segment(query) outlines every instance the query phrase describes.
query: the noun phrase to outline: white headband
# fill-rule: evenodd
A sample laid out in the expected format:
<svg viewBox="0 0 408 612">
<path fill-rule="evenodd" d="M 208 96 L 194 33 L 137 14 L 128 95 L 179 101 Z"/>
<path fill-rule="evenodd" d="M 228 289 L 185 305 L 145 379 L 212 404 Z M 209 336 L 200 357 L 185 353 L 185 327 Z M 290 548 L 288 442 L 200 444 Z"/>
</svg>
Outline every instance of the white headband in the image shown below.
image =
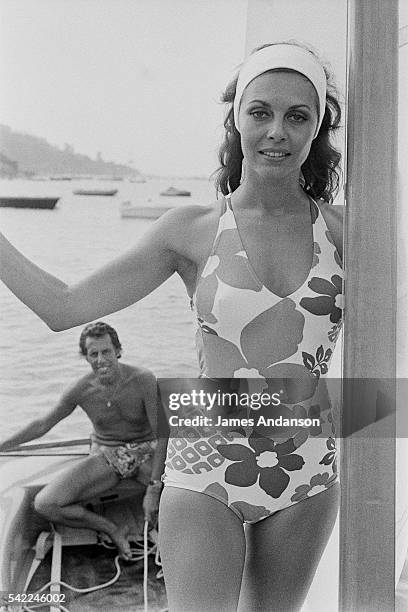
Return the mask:
<svg viewBox="0 0 408 612">
<path fill-rule="evenodd" d="M 302 47 L 288 43 L 282 43 L 280 44 L 274 44 L 263 48 L 249 56 L 241 68 L 238 79 L 234 104 L 234 119 L 237 130 L 239 131 L 239 121 L 238 117 L 240 105 L 243 93 L 245 89 L 252 80 L 261 74 L 274 69 L 285 68 L 298 72 L 306 76 L 313 85 L 317 93 L 319 101 L 319 114 L 318 123 L 314 137 L 316 137 L 320 128 L 323 118 L 325 110 L 326 98 L 326 76 L 323 68 L 312 53 Z"/>
</svg>

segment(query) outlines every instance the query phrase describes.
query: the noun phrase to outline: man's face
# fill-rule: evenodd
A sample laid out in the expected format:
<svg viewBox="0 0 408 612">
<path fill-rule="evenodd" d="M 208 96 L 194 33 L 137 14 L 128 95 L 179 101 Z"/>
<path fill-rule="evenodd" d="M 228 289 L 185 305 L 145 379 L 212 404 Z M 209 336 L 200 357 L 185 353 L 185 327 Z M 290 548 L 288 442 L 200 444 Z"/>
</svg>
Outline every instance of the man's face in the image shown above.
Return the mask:
<svg viewBox="0 0 408 612">
<path fill-rule="evenodd" d="M 86 359 L 91 366 L 93 371 L 102 382 L 114 382 L 119 373 L 119 365 L 118 360 L 119 354 L 119 350 L 114 347 L 110 336 L 107 334 L 99 338 L 94 338 L 90 337 L 86 338 L 85 346 L 86 350 Z"/>
</svg>

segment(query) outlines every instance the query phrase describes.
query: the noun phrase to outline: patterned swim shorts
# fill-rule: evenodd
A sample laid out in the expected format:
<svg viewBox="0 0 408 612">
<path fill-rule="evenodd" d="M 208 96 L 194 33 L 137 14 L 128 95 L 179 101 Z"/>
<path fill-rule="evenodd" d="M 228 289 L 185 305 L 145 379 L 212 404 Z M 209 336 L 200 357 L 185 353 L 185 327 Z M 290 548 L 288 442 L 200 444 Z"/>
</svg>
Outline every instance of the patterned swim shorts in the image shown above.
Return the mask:
<svg viewBox="0 0 408 612">
<path fill-rule="evenodd" d="M 157 442 L 156 440 L 140 442 L 128 442 L 121 445 L 110 446 L 101 444 L 92 438 L 90 453 L 92 455 L 102 455 L 109 465 L 120 478 L 123 479 L 136 476 L 139 468 L 142 464 L 153 457 L 154 452 Z"/>
</svg>

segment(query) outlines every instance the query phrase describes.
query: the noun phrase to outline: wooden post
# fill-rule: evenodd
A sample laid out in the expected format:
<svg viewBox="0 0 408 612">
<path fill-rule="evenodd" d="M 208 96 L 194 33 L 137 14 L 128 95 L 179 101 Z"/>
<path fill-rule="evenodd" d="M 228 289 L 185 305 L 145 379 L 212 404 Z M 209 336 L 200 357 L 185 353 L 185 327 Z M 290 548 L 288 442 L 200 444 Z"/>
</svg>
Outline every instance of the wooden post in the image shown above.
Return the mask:
<svg viewBox="0 0 408 612">
<path fill-rule="evenodd" d="M 342 496 L 340 518 L 340 607 L 341 612 L 394 611 L 395 414 L 396 336 L 396 206 L 397 199 L 398 0 L 348 0 L 349 19 L 346 201 L 347 205 L 345 243 L 346 282 L 345 286 L 346 308 L 344 343 L 343 400 Z"/>
</svg>

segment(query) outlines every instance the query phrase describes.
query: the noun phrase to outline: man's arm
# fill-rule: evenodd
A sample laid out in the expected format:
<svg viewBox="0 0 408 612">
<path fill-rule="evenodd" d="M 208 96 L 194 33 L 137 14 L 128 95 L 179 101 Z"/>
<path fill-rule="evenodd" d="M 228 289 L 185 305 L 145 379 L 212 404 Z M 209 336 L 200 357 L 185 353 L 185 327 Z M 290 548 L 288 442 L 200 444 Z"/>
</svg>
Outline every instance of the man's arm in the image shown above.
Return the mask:
<svg viewBox="0 0 408 612">
<path fill-rule="evenodd" d="M 46 433 L 59 422 L 71 414 L 77 405 L 75 398 L 74 388 L 72 388 L 64 393 L 56 406 L 42 417 L 40 417 L 32 421 L 26 426 L 18 432 L 0 442 L 0 452 L 8 450 L 26 442 L 36 439 L 42 436 Z"/>
</svg>

